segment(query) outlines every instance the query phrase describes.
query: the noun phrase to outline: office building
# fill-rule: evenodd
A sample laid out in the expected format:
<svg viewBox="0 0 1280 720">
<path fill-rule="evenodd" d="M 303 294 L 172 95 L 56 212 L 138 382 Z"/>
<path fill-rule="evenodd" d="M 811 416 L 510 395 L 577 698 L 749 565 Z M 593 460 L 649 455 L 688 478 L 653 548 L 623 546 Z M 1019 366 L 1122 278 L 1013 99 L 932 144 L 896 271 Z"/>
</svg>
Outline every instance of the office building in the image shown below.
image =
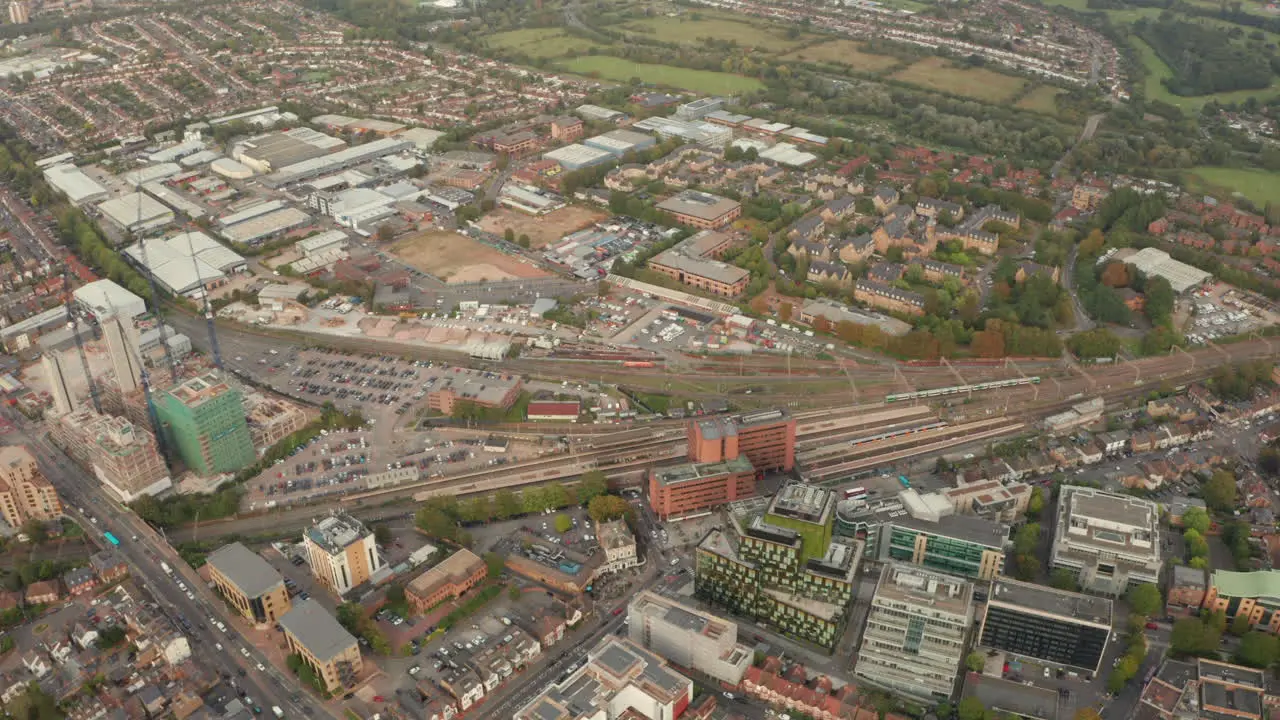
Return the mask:
<svg viewBox="0 0 1280 720">
<path fill-rule="evenodd" d="M 1003 483 L 997 480 L 983 480 L 942 490 L 941 494 L 953 507 L 956 515 L 971 515 L 994 520 L 1005 523 L 1013 523 L 1025 514 L 1032 494 L 1032 488 L 1024 483 Z"/>
<path fill-rule="evenodd" d="M 487 575 L 487 566 L 481 558 L 469 550 L 463 548 L 435 566 L 426 570 L 406 586 L 406 595 L 414 613 L 425 612 L 446 600 L 457 598 L 483 581 Z"/>
<path fill-rule="evenodd" d="M 144 495 L 155 495 L 173 487 L 165 461 L 160 454 L 154 436 L 146 429 L 123 417 L 98 414 L 90 408 L 81 408 L 58 418 L 51 430 L 52 439 L 77 462 L 91 471 L 109 492 L 122 502 L 128 503 Z"/>
<path fill-rule="evenodd" d="M 1052 569 L 1064 568 L 1076 573 L 1083 591 L 1116 596 L 1122 595 L 1130 586 L 1143 583 L 1158 584 L 1161 565 L 1158 505 L 1146 500 L 1085 487 L 1066 486 L 1061 489 L 1051 560 Z"/>
<path fill-rule="evenodd" d="M 657 209 L 671 214 L 676 221 L 699 229 L 718 229 L 727 225 L 740 216 L 742 211 L 741 206 L 737 201 L 697 191 L 687 190 L 657 204 Z"/>
<path fill-rule="evenodd" d="M 1107 598 L 1060 590 L 1001 577 L 992 583 L 985 612 L 978 635 L 981 647 L 1002 651 L 1014 656 L 1071 670 L 1098 673 L 1112 627 L 1112 601 Z"/>
<path fill-rule="evenodd" d="M 915 567 L 891 563 L 884 567 L 871 602 L 855 669 L 856 676 L 866 682 L 929 704 L 950 699 L 954 692 L 961 664 L 966 655 L 966 636 L 973 619 L 973 586 L 968 580 Z"/>
<path fill-rule="evenodd" d="M 202 476 L 235 472 L 253 463 L 256 457 L 249 430 L 240 391 L 234 388 L 218 372 L 211 372 L 192 379 L 159 394 L 156 410 L 171 448 L 175 448 L 188 468 Z"/>
<path fill-rule="evenodd" d="M 741 454 L 746 456 L 756 470 L 789 472 L 794 468 L 796 422 L 785 409 L 773 409 L 718 418 L 710 418 L 691 422 L 688 428 L 689 458 L 695 462 L 718 462 Z"/>
<path fill-rule="evenodd" d="M 72 412 L 72 398 L 68 383 L 67 370 L 63 367 L 59 353 L 51 351 L 44 354 L 41 361 L 43 370 L 49 381 L 52 400 L 52 410 L 55 415 L 63 415 Z"/>
<path fill-rule="evenodd" d="M 1224 612 L 1230 621 L 1243 615 L 1251 626 L 1280 633 L 1280 569 L 1243 572 L 1216 570 L 1211 573 L 1208 590 L 1204 593 L 1202 607 L 1209 612 Z"/>
<path fill-rule="evenodd" d="M 11 0 L 8 6 L 8 10 L 9 20 L 11 24 L 18 25 L 27 24 L 30 20 L 30 9 L 27 0 Z"/>
<path fill-rule="evenodd" d="M 143 372 L 138 351 L 138 333 L 132 322 L 118 317 L 110 317 L 100 324 L 120 392 L 124 394 L 136 392 L 141 388 L 141 373 Z"/>
<path fill-rule="evenodd" d="M 9 526 L 18 530 L 27 521 L 50 522 L 62 517 L 62 505 L 54 487 L 42 474 L 34 457 L 25 446 L 0 446 L 0 515 Z"/>
<path fill-rule="evenodd" d="M 720 260 L 721 256 L 735 244 L 733 236 L 711 230 L 704 230 L 649 259 L 647 263 L 649 268 L 668 276 L 683 284 L 713 294 L 726 297 L 737 297 L 744 292 L 750 275 L 748 271 Z"/>
<path fill-rule="evenodd" d="M 210 579 L 223 597 L 245 617 L 258 624 L 274 623 L 290 610 L 291 602 L 282 577 L 267 561 L 237 541 L 221 547 L 207 557 Z"/>
<path fill-rule="evenodd" d="M 881 562 L 894 561 L 918 565 L 935 570 L 977 579 L 989 580 L 1003 573 L 1006 550 L 1010 543 L 1010 527 L 994 518 L 956 514 L 954 507 L 944 493 L 921 494 L 913 489 L 901 491 L 894 496 L 870 501 L 843 500 L 836 510 L 835 535 L 862 538 L 866 544 L 866 557 Z"/>
<path fill-rule="evenodd" d="M 278 620 L 290 653 L 299 655 L 321 680 L 326 690 L 330 692 L 340 692 L 356 683 L 363 669 L 363 663 L 357 640 L 327 611 L 316 600 L 309 598 L 301 601 Z"/>
<path fill-rule="evenodd" d="M 357 520 L 344 512 L 337 512 L 316 523 L 304 532 L 304 541 L 312 573 L 321 583 L 340 596 L 367 582 L 385 566 L 378 553 L 373 533 Z"/>
<path fill-rule="evenodd" d="M 672 670 L 661 658 L 626 639 L 607 634 L 588 654 L 581 666 L 561 678 L 514 713 L 513 720 L 675 720 L 683 715 L 693 697 L 693 681 Z"/>
<path fill-rule="evenodd" d="M 599 568 L 599 572 L 611 572 L 634 567 L 640 564 L 635 536 L 622 518 L 614 521 L 599 523 L 597 527 L 596 535 L 598 543 L 605 553 L 605 563 Z"/>
<path fill-rule="evenodd" d="M 745 456 L 738 455 L 722 462 L 692 463 L 654 468 L 649 473 L 649 501 L 654 513 L 663 520 L 703 514 L 718 506 L 755 495 L 756 472 Z"/>
<path fill-rule="evenodd" d="M 751 649 L 737 642 L 737 624 L 645 590 L 631 600 L 628 606 L 628 635 L 633 642 L 665 658 L 678 666 L 701 672 L 730 685 L 738 685 L 752 662 L 753 653 Z"/>
<path fill-rule="evenodd" d="M 857 568 L 863 552 L 863 544 L 859 539 L 832 541 L 834 492 L 806 485 L 796 483 L 785 487 L 763 508 L 744 507 L 730 512 L 731 527 L 713 529 L 702 539 L 695 552 L 695 594 L 702 600 L 772 625 L 783 632 L 828 648 L 834 647 L 843 630 L 852 598 Z"/>
</svg>

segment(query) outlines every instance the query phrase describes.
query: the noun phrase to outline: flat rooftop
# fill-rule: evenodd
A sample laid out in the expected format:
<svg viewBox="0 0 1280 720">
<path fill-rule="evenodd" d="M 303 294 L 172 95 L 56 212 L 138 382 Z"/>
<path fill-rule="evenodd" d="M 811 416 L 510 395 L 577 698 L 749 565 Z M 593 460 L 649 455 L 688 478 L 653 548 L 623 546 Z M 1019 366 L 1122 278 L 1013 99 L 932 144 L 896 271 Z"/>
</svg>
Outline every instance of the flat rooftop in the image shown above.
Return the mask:
<svg viewBox="0 0 1280 720">
<path fill-rule="evenodd" d="M 169 393 L 189 408 L 194 408 L 231 390 L 231 386 L 216 373 L 211 372 L 188 380 L 170 390 Z"/>
<path fill-rule="evenodd" d="M 370 533 L 361 522 L 344 513 L 338 513 L 324 518 L 306 530 L 306 537 L 332 555 L 342 552 L 350 545 Z"/>
<path fill-rule="evenodd" d="M 693 217 L 709 222 L 716 220 L 741 206 L 737 201 L 697 191 L 684 191 L 658 204 L 657 208 L 666 212 Z"/>
<path fill-rule="evenodd" d="M 875 598 L 915 605 L 925 605 L 934 610 L 957 616 L 967 616 L 972 602 L 973 584 L 958 577 L 936 572 L 919 567 L 891 562 L 885 565 L 875 591 Z"/>
<path fill-rule="evenodd" d="M 835 495 L 833 491 L 823 488 L 802 483 L 792 483 L 782 487 L 774 496 L 767 513 L 779 517 L 811 523 L 820 524 L 824 522 L 833 508 Z"/>
<path fill-rule="evenodd" d="M 940 516 L 936 522 L 926 518 L 918 518 L 911 515 L 904 504 L 898 498 L 882 499 L 863 504 L 849 500 L 840 500 L 837 505 L 837 515 L 847 523 L 876 526 L 888 523 L 936 536 L 945 537 L 986 546 L 993 549 L 1003 549 L 1008 542 L 1009 528 L 1007 524 L 976 516 L 951 514 Z"/>
<path fill-rule="evenodd" d="M 1066 591 L 1005 578 L 1001 578 L 993 582 L 988 602 L 1054 617 L 1071 622 L 1097 624 L 1110 628 L 1113 610 L 1112 599 Z"/>
<path fill-rule="evenodd" d="M 731 473 L 738 473 L 751 472 L 753 467 L 748 459 L 741 455 L 730 460 L 714 463 L 688 463 L 680 465 L 658 468 L 654 470 L 656 480 L 663 485 L 672 485 L 702 480 Z"/>
<path fill-rule="evenodd" d="M 257 598 L 283 583 L 281 575 L 266 560 L 237 541 L 223 546 L 207 557 L 207 563 L 234 585 L 248 598 Z"/>
<path fill-rule="evenodd" d="M 294 603 L 293 608 L 279 619 L 280 626 L 321 661 L 326 662 L 348 651 L 357 644 L 357 640 L 332 615 L 313 599 L 309 598 Z"/>
</svg>

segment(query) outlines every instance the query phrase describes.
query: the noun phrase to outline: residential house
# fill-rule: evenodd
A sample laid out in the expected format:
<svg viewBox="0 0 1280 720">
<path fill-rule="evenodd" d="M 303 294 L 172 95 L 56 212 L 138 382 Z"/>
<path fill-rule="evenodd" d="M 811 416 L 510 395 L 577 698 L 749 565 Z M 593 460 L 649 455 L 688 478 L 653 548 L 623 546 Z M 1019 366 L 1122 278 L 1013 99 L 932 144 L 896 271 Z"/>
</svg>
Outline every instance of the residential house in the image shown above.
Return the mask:
<svg viewBox="0 0 1280 720">
<path fill-rule="evenodd" d="M 831 248 L 821 242 L 801 239 L 792 241 L 787 248 L 787 252 L 797 259 L 804 257 L 812 261 L 816 260 L 827 261 L 831 260 Z"/>
<path fill-rule="evenodd" d="M 101 584 L 105 585 L 113 583 L 126 577 L 129 573 L 128 565 L 120 553 L 114 550 L 105 550 L 93 554 L 90 558 L 90 564 L 97 576 Z"/>
<path fill-rule="evenodd" d="M 856 199 L 851 195 L 845 194 L 828 201 L 819 212 L 820 215 L 825 222 L 830 224 L 834 224 L 854 214 Z"/>
<path fill-rule="evenodd" d="M 819 261 L 815 260 L 810 263 L 808 270 L 807 281 L 817 284 L 832 284 L 842 287 L 846 287 L 852 283 L 853 276 L 843 264 Z"/>
<path fill-rule="evenodd" d="M 945 213 L 949 215 L 953 222 L 960 222 L 963 218 L 964 211 L 962 206 L 955 203 L 928 197 L 918 199 L 915 210 L 917 214 L 927 218 L 937 219 Z"/>
<path fill-rule="evenodd" d="M 925 297 L 915 292 L 903 290 L 866 279 L 861 279 L 856 282 L 854 298 L 870 306 L 893 312 L 898 312 L 911 315 L 920 315 L 924 314 Z"/>
<path fill-rule="evenodd" d="M 62 597 L 62 590 L 57 579 L 40 581 L 31 584 L 26 588 L 25 603 L 29 605 L 51 604 L 59 601 Z"/>
<path fill-rule="evenodd" d="M 70 570 L 63 574 L 62 582 L 70 596 L 78 596 L 92 591 L 98 586 L 98 579 L 91 567 L 83 567 Z"/>
<path fill-rule="evenodd" d="M 812 240 L 820 236 L 826 226 L 821 215 L 817 214 L 805 216 L 795 221 L 787 230 L 787 238 L 792 241 L 803 240 Z"/>
<path fill-rule="evenodd" d="M 872 201 L 875 208 L 880 214 L 885 214 L 898 203 L 900 196 L 899 192 L 893 187 L 886 185 L 879 185 L 873 194 Z"/>
<path fill-rule="evenodd" d="M 874 252 L 876 247 L 874 237 L 870 234 L 863 234 L 858 236 L 842 238 L 835 243 L 834 247 L 841 261 L 847 263 L 857 263 L 866 261 Z"/>
</svg>

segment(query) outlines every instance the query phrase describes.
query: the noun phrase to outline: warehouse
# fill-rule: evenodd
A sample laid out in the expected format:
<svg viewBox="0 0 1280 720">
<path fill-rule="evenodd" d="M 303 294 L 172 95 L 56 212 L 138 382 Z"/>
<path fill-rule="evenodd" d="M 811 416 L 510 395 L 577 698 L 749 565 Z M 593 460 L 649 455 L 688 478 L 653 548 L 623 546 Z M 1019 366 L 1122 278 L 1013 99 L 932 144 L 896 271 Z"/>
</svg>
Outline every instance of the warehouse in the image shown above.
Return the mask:
<svg viewBox="0 0 1280 720">
<path fill-rule="evenodd" d="M 563 198 L 553 193 L 534 187 L 521 184 L 508 182 L 503 187 L 498 199 L 499 204 L 508 207 L 533 215 L 542 215 L 564 206 Z"/>
<path fill-rule="evenodd" d="M 615 159 L 614 155 L 607 151 L 585 145 L 574 143 L 543 154 L 543 158 L 557 162 L 566 170 L 573 171 L 609 162 Z"/>
<path fill-rule="evenodd" d="M 207 213 L 202 207 L 184 197 L 179 193 L 158 182 L 151 182 L 143 184 L 143 190 L 156 199 L 193 220 L 204 217 Z"/>
<path fill-rule="evenodd" d="M 120 179 L 123 184 L 136 188 L 150 182 L 160 181 L 182 172 L 182 167 L 175 162 L 165 162 L 146 166 L 123 174 Z"/>
<path fill-rule="evenodd" d="M 190 255 L 184 246 L 176 246 L 163 240 L 153 238 L 141 241 L 125 250 L 125 256 L 138 267 L 148 269 L 161 288 L 173 295 L 181 295 L 194 299 L 202 297 L 201 288 L 213 288 L 226 283 L 227 279 L 224 273 L 198 258 Z M 146 262 L 142 259 L 144 242 L 145 246 Z"/>
<path fill-rule="evenodd" d="M 246 271 L 247 261 L 241 256 L 204 233 L 199 231 L 178 233 L 167 240 L 167 244 L 177 252 L 188 257 L 194 256 L 214 268 L 226 274 L 231 274 Z"/>
<path fill-rule="evenodd" d="M 236 180 L 243 180 L 252 177 L 253 171 L 250 167 L 233 159 L 224 157 L 213 161 L 210 165 L 210 170 L 219 175 L 226 178 Z"/>
<path fill-rule="evenodd" d="M 285 207 L 284 201 L 276 200 L 247 204 L 243 203 L 236 205 L 243 208 L 232 213 L 218 218 L 218 224 L 223 227 L 229 227 L 244 222 L 253 218 L 265 215 Z"/>
<path fill-rule="evenodd" d="M 664 138 L 675 137 L 691 143 L 700 144 L 709 148 L 721 148 L 733 139 L 733 132 L 730 128 L 703 121 L 687 122 L 671 118 L 657 117 L 650 117 L 633 124 L 631 128 L 655 133 Z"/>
<path fill-rule="evenodd" d="M 223 227 L 219 234 L 228 242 L 251 246 L 256 245 L 276 236 L 310 223 L 312 219 L 308 214 L 295 208 L 287 207 L 254 217 L 250 219 Z"/>
<path fill-rule="evenodd" d="M 175 216 L 171 210 L 146 194 L 135 192 L 100 203 L 97 207 L 102 216 L 124 231 L 135 234 L 139 234 L 164 227 L 174 222 Z"/>
<path fill-rule="evenodd" d="M 414 150 L 413 143 L 395 138 L 382 138 L 365 144 L 345 149 L 322 157 L 318 157 L 282 167 L 263 181 L 270 187 L 278 187 L 334 173 L 393 154 Z"/>
<path fill-rule="evenodd" d="M 110 197 L 107 189 L 95 181 L 74 165 L 62 164 L 45 169 L 43 174 L 47 182 L 55 189 L 68 198 L 73 204 L 78 206 L 100 202 Z"/>
<path fill-rule="evenodd" d="M 782 142 L 757 154 L 760 159 L 767 160 L 792 168 L 800 168 L 818 160 L 818 155 L 798 150 L 794 144 Z"/>
<path fill-rule="evenodd" d="M 627 116 L 623 112 L 595 105 L 585 104 L 578 107 L 574 112 L 587 121 L 612 122 L 617 123 L 625 120 Z"/>
<path fill-rule="evenodd" d="M 295 243 L 295 250 L 305 257 L 310 257 L 322 254 L 328 251 L 345 249 L 349 241 L 345 232 L 338 230 L 331 230 L 307 237 Z"/>
<path fill-rule="evenodd" d="M 656 139 L 652 136 L 625 130 L 616 130 L 584 140 L 584 145 L 606 151 L 619 158 L 627 153 L 642 150 L 656 145 Z"/>
<path fill-rule="evenodd" d="M 411 128 L 398 135 L 399 139 L 411 142 L 419 153 L 429 152 L 436 142 L 445 134 L 441 131 L 424 128 Z"/>
<path fill-rule="evenodd" d="M 346 145 L 343 141 L 304 127 L 282 132 L 267 133 L 242 142 L 233 149 L 232 155 L 235 159 L 259 173 L 266 174 L 287 166 L 322 156 Z"/>
<path fill-rule="evenodd" d="M 106 318 L 117 316 L 130 320 L 146 313 L 145 300 L 109 279 L 102 279 L 84 285 L 74 291 L 73 296 L 76 302 L 100 322 Z"/>
<path fill-rule="evenodd" d="M 1126 248 L 1115 253 L 1113 259 L 1132 265 L 1148 277 L 1163 277 L 1169 282 L 1174 292 L 1180 294 L 1200 285 L 1211 277 L 1210 273 L 1173 259 L 1164 251 L 1154 248 L 1145 248 L 1136 252 Z"/>
</svg>

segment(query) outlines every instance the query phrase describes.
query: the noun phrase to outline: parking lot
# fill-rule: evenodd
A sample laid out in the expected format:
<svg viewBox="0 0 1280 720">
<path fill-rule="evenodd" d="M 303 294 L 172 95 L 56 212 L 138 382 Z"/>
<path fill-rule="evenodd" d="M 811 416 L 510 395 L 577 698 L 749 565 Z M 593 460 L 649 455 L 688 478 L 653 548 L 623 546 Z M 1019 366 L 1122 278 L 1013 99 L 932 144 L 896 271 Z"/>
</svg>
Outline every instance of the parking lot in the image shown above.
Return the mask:
<svg viewBox="0 0 1280 720">
<path fill-rule="evenodd" d="M 1252 297 L 1238 290 L 1222 284 L 1212 284 L 1189 296 L 1186 302 L 1192 315 L 1185 327 L 1185 336 L 1188 344 L 1199 345 L 1225 337 L 1242 334 L 1257 330 L 1274 322 L 1277 318 L 1265 307 L 1270 304 L 1264 299 Z"/>
</svg>

